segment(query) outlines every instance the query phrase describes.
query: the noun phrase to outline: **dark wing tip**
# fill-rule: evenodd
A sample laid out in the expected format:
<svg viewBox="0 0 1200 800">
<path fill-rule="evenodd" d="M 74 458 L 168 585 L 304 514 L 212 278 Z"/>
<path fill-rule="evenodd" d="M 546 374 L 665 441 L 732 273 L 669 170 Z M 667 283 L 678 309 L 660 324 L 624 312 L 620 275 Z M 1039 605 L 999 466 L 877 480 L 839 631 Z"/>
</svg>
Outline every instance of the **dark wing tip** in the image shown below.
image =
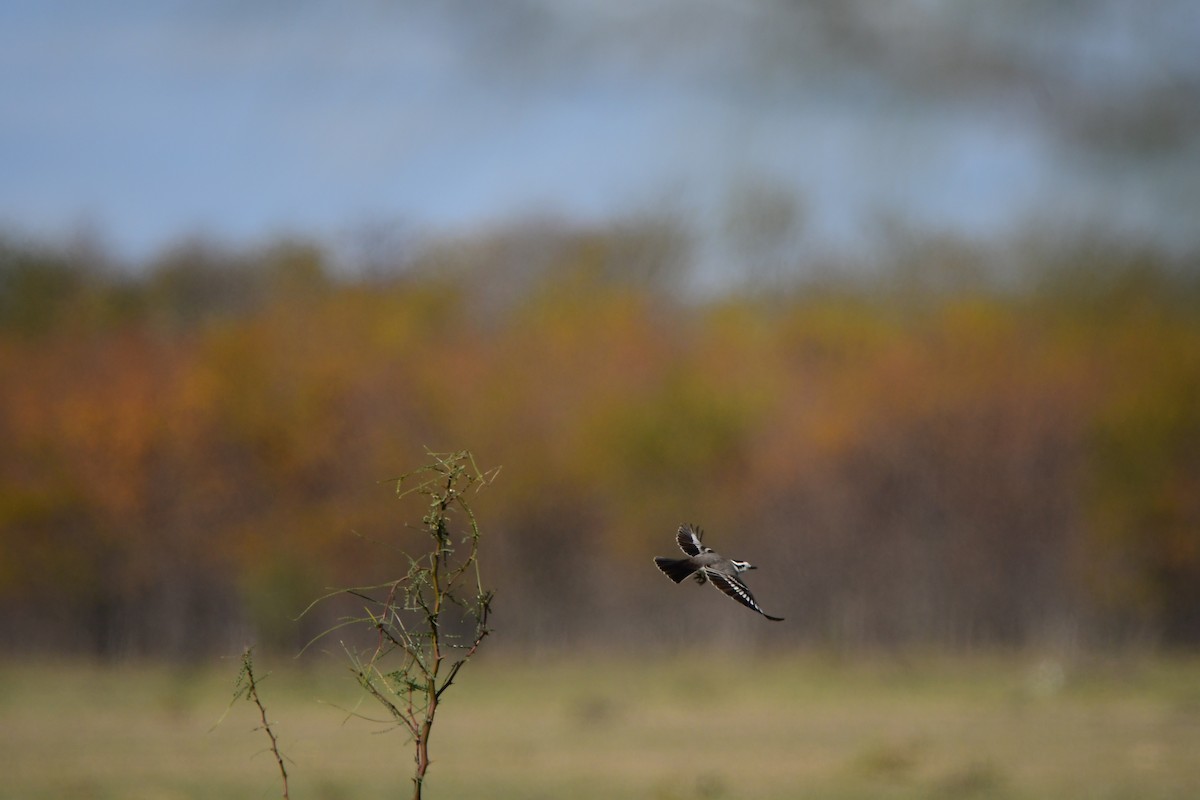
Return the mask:
<svg viewBox="0 0 1200 800">
<path fill-rule="evenodd" d="M 677 543 L 681 550 L 689 556 L 695 556 L 700 554 L 704 549 L 702 542 L 703 531 L 700 528 L 689 523 L 684 523 L 679 528 L 677 532 Z"/>
</svg>

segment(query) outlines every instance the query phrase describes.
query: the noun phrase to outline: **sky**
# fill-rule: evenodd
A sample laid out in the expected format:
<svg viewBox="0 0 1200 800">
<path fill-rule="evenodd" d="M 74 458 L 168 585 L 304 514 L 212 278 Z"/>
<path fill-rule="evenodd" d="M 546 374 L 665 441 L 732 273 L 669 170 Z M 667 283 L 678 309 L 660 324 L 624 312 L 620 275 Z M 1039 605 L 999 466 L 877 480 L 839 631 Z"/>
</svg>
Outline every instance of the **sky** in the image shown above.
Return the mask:
<svg viewBox="0 0 1200 800">
<path fill-rule="evenodd" d="M 732 202 L 748 186 L 797 197 L 797 224 L 808 247 L 847 251 L 874 242 L 885 221 L 974 238 L 1002 237 L 1035 225 L 1109 228 L 1186 249 L 1200 241 L 1200 4 L 1177 0 L 966 4 L 944 0 L 809 2 L 730 0 L 566 0 L 289 2 L 1 0 L 0 13 L 0 232 L 53 239 L 88 229 L 123 258 L 147 259 L 173 243 L 199 235 L 241 245 L 290 234 L 332 241 L 372 225 L 451 233 L 544 216 L 591 221 L 669 212 L 703 231 L 719 231 Z"/>
</svg>

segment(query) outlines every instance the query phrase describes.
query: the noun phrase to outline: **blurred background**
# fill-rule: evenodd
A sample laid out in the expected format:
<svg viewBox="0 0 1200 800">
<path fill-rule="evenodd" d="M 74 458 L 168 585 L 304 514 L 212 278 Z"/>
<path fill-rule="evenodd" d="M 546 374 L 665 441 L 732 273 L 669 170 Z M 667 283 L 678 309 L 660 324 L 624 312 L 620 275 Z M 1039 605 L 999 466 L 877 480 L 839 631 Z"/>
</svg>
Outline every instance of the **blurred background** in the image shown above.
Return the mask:
<svg viewBox="0 0 1200 800">
<path fill-rule="evenodd" d="M 428 461 L 425 452 L 469 448 L 500 476 L 474 503 L 485 535 L 484 573 L 497 590 L 495 647 L 647 649 L 682 645 L 1095 649 L 1200 645 L 1200 6 L 1187 1 L 966 4 L 944 1 L 605 2 L 115 3 L 16 1 L 0 9 L 0 641 L 7 652 L 188 659 L 238 651 L 247 640 L 289 655 L 338 612 L 293 619 L 323 589 L 394 576 L 420 512 L 397 502 L 388 479 Z M 679 523 L 698 523 L 718 550 L 763 566 L 748 578 L 763 608 L 788 620 L 770 624 L 707 589 L 669 584 L 649 559 L 672 553 Z"/>
</svg>

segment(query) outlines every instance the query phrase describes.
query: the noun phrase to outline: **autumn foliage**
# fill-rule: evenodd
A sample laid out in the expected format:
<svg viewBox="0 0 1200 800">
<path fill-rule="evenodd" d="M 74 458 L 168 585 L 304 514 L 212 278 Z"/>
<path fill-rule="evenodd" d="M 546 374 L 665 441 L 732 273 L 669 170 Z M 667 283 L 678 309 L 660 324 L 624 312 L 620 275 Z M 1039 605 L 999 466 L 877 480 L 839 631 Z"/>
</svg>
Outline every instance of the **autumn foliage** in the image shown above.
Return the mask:
<svg viewBox="0 0 1200 800">
<path fill-rule="evenodd" d="M 649 644 L 709 637 L 846 644 L 1200 643 L 1200 291 L 1195 268 L 1152 251 L 1090 246 L 1014 251 L 1017 267 L 973 272 L 981 253 L 932 242 L 863 277 L 862 270 L 803 281 L 741 284 L 710 297 L 691 293 L 672 238 L 649 222 L 597 231 L 550 225 L 424 246 L 369 268 L 344 269 L 316 244 L 285 242 L 260 251 L 228 252 L 204 243 L 179 247 L 142 270 L 122 269 L 91 253 L 7 241 L 0 248 L 0 635 L 7 646 L 107 654 L 185 655 L 257 642 L 292 648 L 328 622 L 293 618 L 324 587 L 368 583 L 387 549 L 406 536 L 388 481 L 433 452 L 470 447 L 485 465 L 503 470 L 476 510 L 494 532 L 485 555 L 497 593 L 494 626 L 508 644 Z M 765 566 L 752 576 L 755 592 L 789 627 L 764 631 L 751 616 L 666 585 L 650 564 L 681 521 L 698 521 L 732 554 Z"/>
</svg>

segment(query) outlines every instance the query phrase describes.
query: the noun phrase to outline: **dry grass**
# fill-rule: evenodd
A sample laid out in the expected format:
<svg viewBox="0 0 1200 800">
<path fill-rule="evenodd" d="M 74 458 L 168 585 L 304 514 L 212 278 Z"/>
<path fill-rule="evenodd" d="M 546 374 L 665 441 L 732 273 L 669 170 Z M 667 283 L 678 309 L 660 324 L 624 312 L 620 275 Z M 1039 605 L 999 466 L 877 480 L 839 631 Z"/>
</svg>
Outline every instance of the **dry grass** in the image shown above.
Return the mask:
<svg viewBox="0 0 1200 800">
<path fill-rule="evenodd" d="M 470 665 L 449 695 L 433 735 L 427 793 L 430 798 L 650 798 L 657 800 L 712 798 L 1169 798 L 1200 797 L 1200 659 L 1059 662 L 1027 656 L 841 658 L 809 654 L 758 658 L 746 663 L 698 657 L 637 661 L 610 657 L 526 661 L 489 655 Z M 272 798 L 280 788 L 252 707 L 240 702 L 213 731 L 232 694 L 237 662 L 229 659 L 193 671 L 145 666 L 104 669 L 70 664 L 6 664 L 0 671 L 0 798 Z M 357 702 L 353 679 L 342 669 L 301 670 L 291 660 L 262 658 L 259 667 L 275 672 L 260 688 L 291 764 L 294 800 L 407 796 L 411 749 L 398 733 L 374 734 L 376 727 L 338 711 Z"/>
</svg>

